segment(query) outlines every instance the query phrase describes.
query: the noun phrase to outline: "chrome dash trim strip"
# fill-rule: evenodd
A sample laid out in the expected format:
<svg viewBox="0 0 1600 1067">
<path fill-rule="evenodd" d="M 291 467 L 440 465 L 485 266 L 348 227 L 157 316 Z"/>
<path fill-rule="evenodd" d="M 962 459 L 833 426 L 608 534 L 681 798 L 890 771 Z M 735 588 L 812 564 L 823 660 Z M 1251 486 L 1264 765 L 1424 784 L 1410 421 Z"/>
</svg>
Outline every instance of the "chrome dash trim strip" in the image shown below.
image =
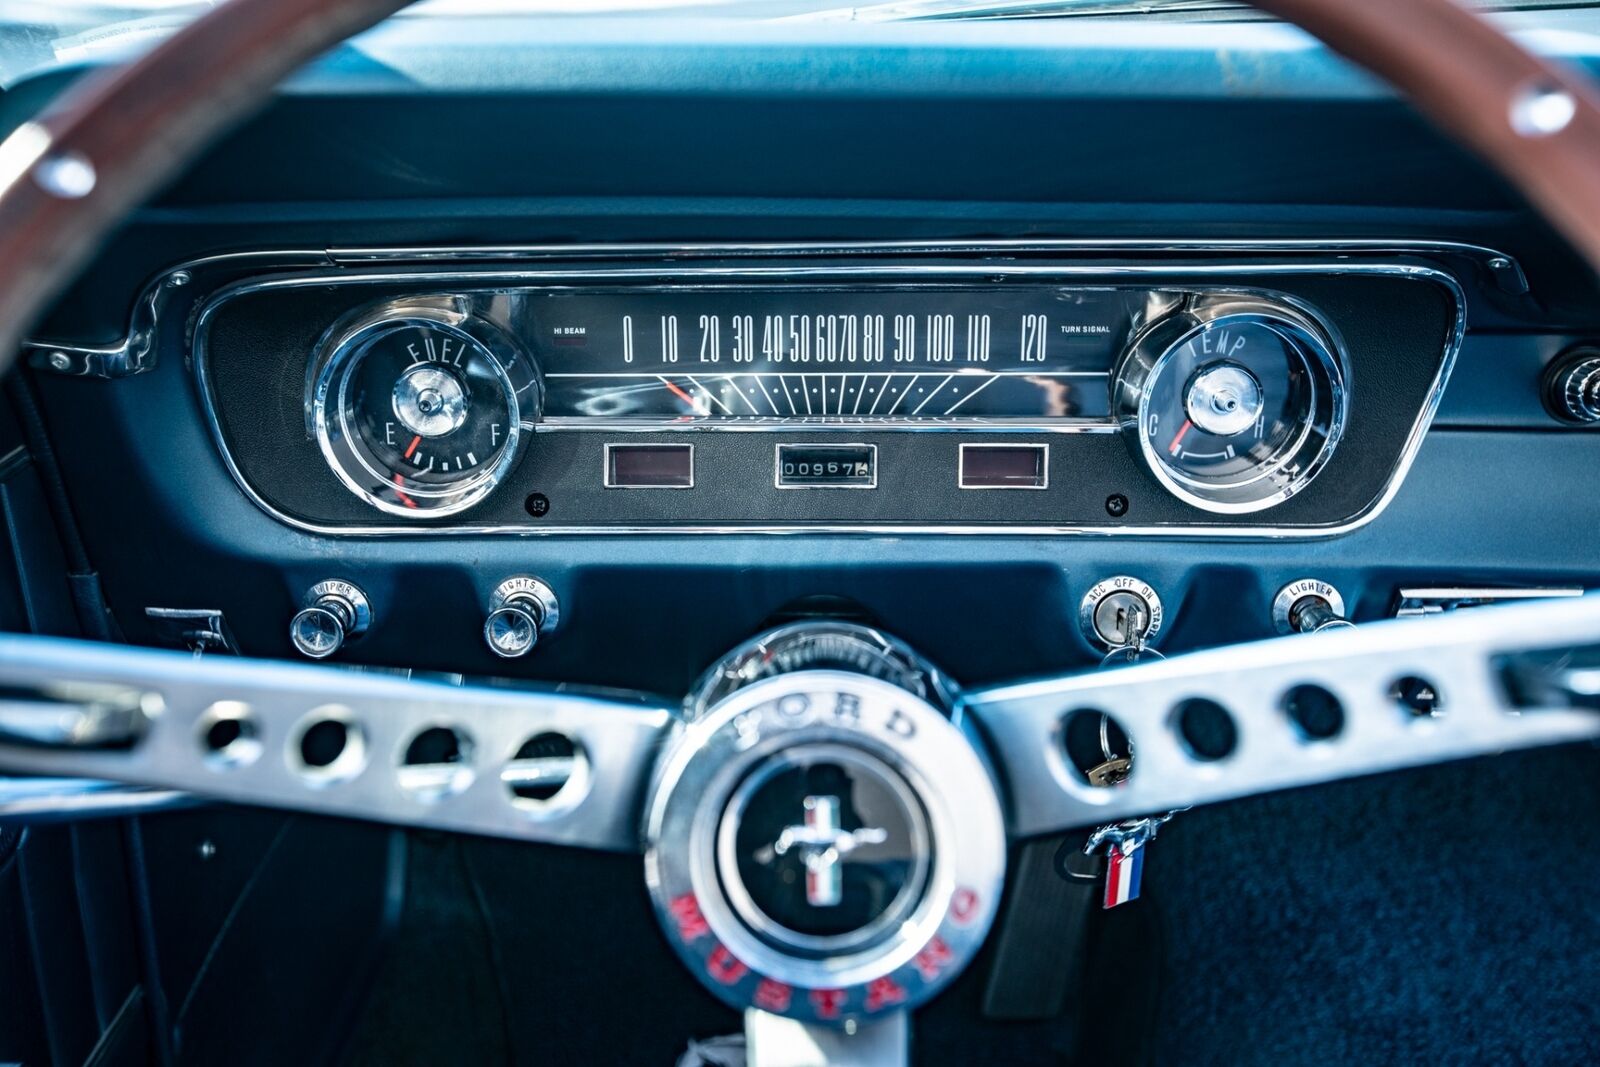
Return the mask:
<svg viewBox="0 0 1600 1067">
<path fill-rule="evenodd" d="M 326 253 L 256 251 L 213 255 L 187 261 L 158 275 L 144 286 L 135 300 L 127 332 L 120 341 L 100 346 L 32 338 L 23 342 L 20 351 L 31 367 L 62 375 L 112 380 L 136 375 L 153 369 L 156 363 L 158 328 L 167 304 L 192 282 L 198 272 L 220 265 L 242 266 L 255 260 L 270 268 L 331 266 L 333 262 Z"/>
<path fill-rule="evenodd" d="M 250 500 L 280 523 L 307 533 L 332 537 L 703 535 L 906 535 L 1073 536 L 1262 539 L 1328 538 L 1359 530 L 1382 514 L 1398 492 L 1433 421 L 1465 335 L 1467 316 L 1466 290 L 1452 274 L 1434 267 L 1398 261 L 1309 260 L 1284 262 L 1181 265 L 1153 263 L 888 263 L 808 266 L 653 264 L 647 267 L 555 268 L 454 271 L 433 269 L 305 271 L 286 277 L 231 283 L 210 294 L 194 319 L 191 358 L 208 427 L 231 476 Z M 1382 493 L 1362 512 L 1341 523 L 1318 526 L 1188 524 L 1141 526 L 931 524 L 701 524 L 686 526 L 500 525 L 403 526 L 326 524 L 300 520 L 277 509 L 254 490 L 231 455 L 221 427 L 210 380 L 206 337 L 211 318 L 226 301 L 251 292 L 332 284 L 362 285 L 469 282 L 474 285 L 547 284 L 690 279 L 711 283 L 744 280 L 810 281 L 872 278 L 882 280 L 1007 278 L 1194 278 L 1249 275 L 1258 277 L 1370 274 L 1419 278 L 1439 284 L 1453 296 L 1456 310 L 1435 377 Z M 646 254 L 653 246 L 553 246 L 519 250 L 529 256 Z M 808 253 L 851 250 L 884 252 L 914 250 L 916 245 L 865 245 L 727 246 L 777 254 L 790 247 Z M 920 249 L 1012 252 L 1022 248 L 1057 249 L 1057 242 L 984 243 L 940 242 Z M 1149 250 L 1202 251 L 1244 250 L 1247 246 L 1166 244 L 1148 246 Z M 1429 250 L 1476 254 L 1474 247 L 1415 241 L 1411 251 L 1425 256 Z M 1305 253 L 1333 247 L 1365 252 L 1361 243 L 1306 244 Z M 1123 245 L 1060 243 L 1059 248 L 1115 250 Z M 714 252 L 723 246 L 674 246 L 677 252 Z M 329 255 L 377 255 L 377 250 L 342 250 Z M 409 250 L 392 250 L 395 259 L 405 259 Z"/>
<path fill-rule="evenodd" d="M 334 262 L 351 264 L 433 260 L 479 262 L 511 261 L 540 257 L 587 258 L 648 255 L 665 256 L 721 255 L 731 256 L 794 255 L 816 256 L 861 254 L 1108 253 L 1120 252 L 1194 254 L 1355 253 L 1373 255 L 1459 255 L 1477 260 L 1505 291 L 1516 296 L 1528 292 L 1529 285 L 1520 263 L 1508 254 L 1486 246 L 1446 240 L 1420 239 L 1318 239 L 1030 238 L 974 240 L 930 240 L 835 242 L 646 243 L 633 245 L 600 243 L 561 246 L 525 245 L 461 247 L 385 247 L 351 246 L 327 250 Z"/>
</svg>

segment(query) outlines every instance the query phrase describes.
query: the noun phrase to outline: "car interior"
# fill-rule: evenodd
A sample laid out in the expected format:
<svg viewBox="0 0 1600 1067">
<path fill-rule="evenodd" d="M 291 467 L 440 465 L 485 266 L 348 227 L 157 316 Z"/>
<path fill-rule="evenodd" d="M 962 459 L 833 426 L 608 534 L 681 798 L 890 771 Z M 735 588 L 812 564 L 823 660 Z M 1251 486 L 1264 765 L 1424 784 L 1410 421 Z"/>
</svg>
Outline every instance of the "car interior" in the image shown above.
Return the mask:
<svg viewBox="0 0 1600 1067">
<path fill-rule="evenodd" d="M 1595 1063 L 1600 1039 L 1600 473 L 1600 4 L 1573 0 L 423 0 L 0 0 L 0 1066 L 598 1064 L 758 1067 L 1068 1064 Z"/>
</svg>

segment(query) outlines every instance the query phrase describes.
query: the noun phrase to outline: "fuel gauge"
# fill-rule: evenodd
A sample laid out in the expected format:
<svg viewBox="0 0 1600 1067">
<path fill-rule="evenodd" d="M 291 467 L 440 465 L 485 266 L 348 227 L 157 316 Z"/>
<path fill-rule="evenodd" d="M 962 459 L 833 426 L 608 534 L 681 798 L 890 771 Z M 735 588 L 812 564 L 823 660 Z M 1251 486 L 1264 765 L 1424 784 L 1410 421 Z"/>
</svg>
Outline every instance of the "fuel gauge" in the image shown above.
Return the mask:
<svg viewBox="0 0 1600 1067">
<path fill-rule="evenodd" d="M 539 415 L 539 380 L 528 356 L 498 327 L 484 319 L 449 307 L 387 307 L 338 332 L 312 367 L 310 407 L 314 432 L 333 471 L 350 490 L 385 512 L 418 518 L 453 514 L 480 500 L 497 485 L 517 457 L 520 436 Z"/>
</svg>

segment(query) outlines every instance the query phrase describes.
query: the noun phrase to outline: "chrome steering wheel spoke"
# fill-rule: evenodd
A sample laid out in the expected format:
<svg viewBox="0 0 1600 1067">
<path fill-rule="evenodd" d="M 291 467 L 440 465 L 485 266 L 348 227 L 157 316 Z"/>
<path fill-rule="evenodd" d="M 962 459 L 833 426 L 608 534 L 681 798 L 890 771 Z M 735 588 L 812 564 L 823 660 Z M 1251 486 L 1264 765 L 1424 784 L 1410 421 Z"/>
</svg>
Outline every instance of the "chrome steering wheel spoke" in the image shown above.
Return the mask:
<svg viewBox="0 0 1600 1067">
<path fill-rule="evenodd" d="M 153 805 L 154 796 L 179 800 L 183 795 L 398 824 L 620 851 L 639 849 L 639 813 L 652 762 L 673 713 L 658 700 L 453 684 L 392 673 L 184 654 L 47 638 L 5 636 L 0 648 L 0 772 L 33 776 L 34 788 L 17 790 L 16 817 L 109 813 Z M 150 788 L 131 804 L 85 803 L 108 781 Z M 46 778 L 61 780 L 54 802 Z"/>
<path fill-rule="evenodd" d="M 1581 598 L 1465 610 L 1441 617 L 1388 621 L 1205 651 L 1120 668 L 968 692 L 960 711 L 981 735 L 1002 777 L 1011 836 L 1026 837 L 1278 790 L 1511 750 L 1600 738 L 1600 654 L 1600 594 Z M 1070 761 L 1065 743 L 1066 723 L 1077 713 L 1107 714 L 1125 730 L 1135 752 L 1131 776 L 1115 787 L 1091 787 Z M 1204 711 L 1234 739 L 1230 750 L 1196 745 L 1185 733 L 1186 712 L 1199 700 L 1216 706 Z"/>
</svg>

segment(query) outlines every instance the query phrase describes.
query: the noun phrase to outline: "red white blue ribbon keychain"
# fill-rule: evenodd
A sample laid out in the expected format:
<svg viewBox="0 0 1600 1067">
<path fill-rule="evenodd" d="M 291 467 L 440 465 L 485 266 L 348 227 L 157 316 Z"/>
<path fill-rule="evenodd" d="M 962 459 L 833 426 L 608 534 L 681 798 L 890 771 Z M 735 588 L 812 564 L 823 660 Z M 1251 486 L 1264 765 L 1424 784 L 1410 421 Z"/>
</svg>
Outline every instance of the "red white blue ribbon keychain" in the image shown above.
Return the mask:
<svg viewBox="0 0 1600 1067">
<path fill-rule="evenodd" d="M 1144 854 L 1143 842 L 1130 840 L 1120 844 L 1113 844 L 1108 851 L 1103 907 L 1108 909 L 1138 898 L 1140 892 Z"/>
<path fill-rule="evenodd" d="M 1109 909 L 1138 898 L 1141 890 L 1145 845 L 1155 837 L 1161 825 L 1170 820 L 1175 812 L 1166 813 L 1101 826 L 1091 834 L 1083 850 L 1087 854 L 1092 854 L 1107 846 L 1107 866 L 1103 907 Z"/>
</svg>

